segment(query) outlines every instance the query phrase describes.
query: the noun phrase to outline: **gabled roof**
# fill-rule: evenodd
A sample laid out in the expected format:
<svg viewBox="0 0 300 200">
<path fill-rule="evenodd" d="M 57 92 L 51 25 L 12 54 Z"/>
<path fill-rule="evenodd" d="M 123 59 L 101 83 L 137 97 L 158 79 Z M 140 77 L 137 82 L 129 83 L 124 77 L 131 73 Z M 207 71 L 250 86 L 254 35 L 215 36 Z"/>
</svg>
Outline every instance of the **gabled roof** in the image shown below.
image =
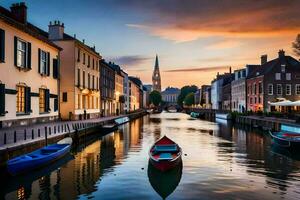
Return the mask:
<svg viewBox="0 0 300 200">
<path fill-rule="evenodd" d="M 6 23 L 34 37 L 42 41 L 59 50 L 63 49 L 61 48 L 52 42 L 48 39 L 48 33 L 39 28 L 28 22 L 24 23 L 19 22 L 11 12 L 5 8 L 1 6 L 0 7 L 0 20 L 2 20 Z"/>
<path fill-rule="evenodd" d="M 294 57 L 288 56 L 282 56 L 268 62 L 264 64 L 259 67 L 258 67 L 249 74 L 248 78 L 251 78 L 259 76 L 268 74 L 269 72 L 273 70 L 273 68 L 279 65 L 284 64 L 288 66 L 298 67 L 300 71 L 300 62 L 293 58 Z"/>
</svg>

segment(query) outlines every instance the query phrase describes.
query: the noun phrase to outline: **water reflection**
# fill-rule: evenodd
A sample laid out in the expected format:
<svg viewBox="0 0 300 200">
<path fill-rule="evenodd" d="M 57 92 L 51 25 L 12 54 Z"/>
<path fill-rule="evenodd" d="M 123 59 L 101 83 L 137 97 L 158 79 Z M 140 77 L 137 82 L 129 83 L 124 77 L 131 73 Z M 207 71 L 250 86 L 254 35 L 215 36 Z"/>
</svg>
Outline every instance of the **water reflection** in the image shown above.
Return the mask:
<svg viewBox="0 0 300 200">
<path fill-rule="evenodd" d="M 1 182 L 0 193 L 0 198 L 13 199 L 85 199 L 89 198 L 100 199 L 158 199 L 162 198 L 173 199 L 217 199 L 300 199 L 300 162 L 297 158 L 297 152 L 287 152 L 272 148 L 269 136 L 261 131 L 235 127 L 225 121 L 216 123 L 199 120 L 189 120 L 190 116 L 179 113 L 163 113 L 135 120 L 122 126 L 118 130 L 104 136 L 99 135 L 87 140 L 75 149 L 73 157 L 63 159 L 41 172 L 36 172 L 23 177 L 11 178 Z M 153 143 L 163 135 L 167 135 L 183 148 L 183 167 L 171 176 L 156 173 L 148 165 L 148 150 Z"/>
<path fill-rule="evenodd" d="M 162 172 L 158 170 L 152 165 L 150 161 L 149 160 L 148 167 L 148 175 L 149 181 L 154 190 L 160 195 L 162 199 L 165 199 L 175 190 L 179 183 L 181 179 L 182 173 L 182 162 L 180 162 L 178 166 L 171 170 L 166 172 Z"/>
</svg>

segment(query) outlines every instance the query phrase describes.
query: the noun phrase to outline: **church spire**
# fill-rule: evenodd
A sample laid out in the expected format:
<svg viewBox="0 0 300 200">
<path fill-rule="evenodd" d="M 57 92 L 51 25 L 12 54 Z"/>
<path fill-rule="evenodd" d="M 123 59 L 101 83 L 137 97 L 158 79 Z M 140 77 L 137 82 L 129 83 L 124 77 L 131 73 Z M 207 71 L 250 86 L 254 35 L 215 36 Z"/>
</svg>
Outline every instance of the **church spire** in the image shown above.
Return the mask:
<svg viewBox="0 0 300 200">
<path fill-rule="evenodd" d="M 159 69 L 158 55 L 156 54 L 155 67 L 155 69 Z"/>
<path fill-rule="evenodd" d="M 158 55 L 156 55 L 154 69 L 152 77 L 153 89 L 154 90 L 161 92 L 161 79 L 160 75 L 159 66 Z"/>
</svg>

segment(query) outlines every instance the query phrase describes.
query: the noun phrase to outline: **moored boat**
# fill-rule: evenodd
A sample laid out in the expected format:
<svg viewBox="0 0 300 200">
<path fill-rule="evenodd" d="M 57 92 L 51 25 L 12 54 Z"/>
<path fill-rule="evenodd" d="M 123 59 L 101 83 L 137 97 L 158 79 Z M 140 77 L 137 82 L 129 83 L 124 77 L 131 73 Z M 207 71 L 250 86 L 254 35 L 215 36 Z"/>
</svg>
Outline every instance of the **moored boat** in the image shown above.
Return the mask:
<svg viewBox="0 0 300 200">
<path fill-rule="evenodd" d="M 30 153 L 19 156 L 14 158 L 7 161 L 7 169 L 10 174 L 14 176 L 20 174 L 39 168 L 55 161 L 60 158 L 64 156 L 70 151 L 72 143 L 72 139 L 71 138 L 69 139 L 65 139 L 61 142 L 59 142 L 56 144 L 49 145 L 42 148 L 36 150 Z"/>
<path fill-rule="evenodd" d="M 300 128 L 295 126 L 287 125 L 281 125 L 281 128 L 279 132 L 273 132 L 269 131 L 270 135 L 272 138 L 273 143 L 281 147 L 292 149 L 300 149 Z"/>
<path fill-rule="evenodd" d="M 163 137 L 157 141 L 155 143 L 150 149 L 149 153 L 150 159 L 150 161 L 153 166 L 161 171 L 166 171 L 171 169 L 177 166 L 182 160 L 181 155 L 182 157 L 182 150 L 179 146 L 178 144 L 177 144 L 166 136 Z"/>
<path fill-rule="evenodd" d="M 191 112 L 190 115 L 192 118 L 199 118 L 200 114 L 195 112 Z"/>
</svg>

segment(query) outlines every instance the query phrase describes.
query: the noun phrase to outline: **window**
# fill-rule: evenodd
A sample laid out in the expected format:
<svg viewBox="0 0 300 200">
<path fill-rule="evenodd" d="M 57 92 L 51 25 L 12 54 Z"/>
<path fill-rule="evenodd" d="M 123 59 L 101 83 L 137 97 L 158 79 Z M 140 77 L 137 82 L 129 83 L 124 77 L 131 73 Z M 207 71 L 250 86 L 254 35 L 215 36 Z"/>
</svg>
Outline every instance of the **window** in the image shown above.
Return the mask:
<svg viewBox="0 0 300 200">
<path fill-rule="evenodd" d="M 291 80 L 291 73 L 286 73 L 286 80 Z"/>
<path fill-rule="evenodd" d="M 5 62 L 5 31 L 2 29 L 0 29 L 0 62 Z"/>
<path fill-rule="evenodd" d="M 296 95 L 300 95 L 300 84 L 296 84 L 295 90 L 297 91 L 295 91 Z"/>
<path fill-rule="evenodd" d="M 268 95 L 273 95 L 273 84 L 268 84 Z"/>
<path fill-rule="evenodd" d="M 256 94 L 257 90 L 256 85 L 256 83 L 254 83 L 253 92 L 253 94 Z"/>
<path fill-rule="evenodd" d="M 88 55 L 88 67 L 90 67 L 90 55 Z"/>
<path fill-rule="evenodd" d="M 277 84 L 277 95 L 282 95 L 282 85 L 281 84 Z"/>
<path fill-rule="evenodd" d="M 90 85 L 90 73 L 88 73 L 88 88 L 90 89 L 91 88 Z"/>
<path fill-rule="evenodd" d="M 83 64 L 85 64 L 85 57 L 86 57 L 84 52 L 83 55 Z"/>
<path fill-rule="evenodd" d="M 41 113 L 45 112 L 45 89 L 39 89 L 39 112 Z"/>
<path fill-rule="evenodd" d="M 77 56 L 77 62 L 80 62 L 80 49 L 78 47 Z"/>
<path fill-rule="evenodd" d="M 258 100 L 259 105 L 261 102 L 261 97 L 259 95 Z"/>
<path fill-rule="evenodd" d="M 93 74 L 92 79 L 92 88 L 94 91 L 95 88 L 95 84 L 94 86 L 95 82 L 95 76 Z"/>
<path fill-rule="evenodd" d="M 286 69 L 286 65 L 285 64 L 281 64 L 281 72 L 284 73 Z"/>
<path fill-rule="evenodd" d="M 23 68 L 27 67 L 26 66 L 26 42 L 22 41 L 19 38 L 17 41 L 17 66 Z"/>
<path fill-rule="evenodd" d="M 25 113 L 25 86 L 17 86 L 17 113 Z"/>
<path fill-rule="evenodd" d="M 87 86 L 85 84 L 85 71 L 83 71 L 83 87 Z"/>
<path fill-rule="evenodd" d="M 275 80 L 281 80 L 281 73 L 276 73 L 275 76 Z"/>
<path fill-rule="evenodd" d="M 291 95 L 291 84 L 286 84 L 286 95 Z"/>
<path fill-rule="evenodd" d="M 40 49 L 38 50 L 39 54 L 39 73 L 43 75 L 47 75 L 49 76 L 50 74 L 49 63 L 50 65 L 49 61 L 49 57 L 50 57 L 48 52 L 43 51 L 43 50 Z"/>
<path fill-rule="evenodd" d="M 1 84 L 0 82 L 0 116 L 4 116 L 6 114 L 5 105 L 5 84 Z"/>
<path fill-rule="evenodd" d="M 92 68 L 95 69 L 95 62 L 93 57 L 92 64 Z"/>
<path fill-rule="evenodd" d="M 63 92 L 63 102 L 67 102 L 67 98 L 68 100 L 67 96 L 67 92 Z"/>
<path fill-rule="evenodd" d="M 53 78 L 56 79 L 58 78 L 59 74 L 58 63 L 58 59 L 55 59 L 54 57 L 53 62 Z"/>
<path fill-rule="evenodd" d="M 49 91 L 48 89 L 44 89 L 40 88 L 39 91 L 39 112 L 42 113 L 49 112 L 49 100 L 50 102 L 49 95 Z"/>
<path fill-rule="evenodd" d="M 78 94 L 77 99 L 77 109 L 81 109 L 81 96 L 82 95 Z"/>
<path fill-rule="evenodd" d="M 258 88 L 259 86 L 258 90 L 259 88 L 259 94 L 261 94 L 263 90 L 262 86 L 262 82 L 259 82 Z"/>
<path fill-rule="evenodd" d="M 78 67 L 77 72 L 77 85 L 80 86 L 80 81 L 81 83 L 80 76 L 80 69 Z"/>
</svg>

